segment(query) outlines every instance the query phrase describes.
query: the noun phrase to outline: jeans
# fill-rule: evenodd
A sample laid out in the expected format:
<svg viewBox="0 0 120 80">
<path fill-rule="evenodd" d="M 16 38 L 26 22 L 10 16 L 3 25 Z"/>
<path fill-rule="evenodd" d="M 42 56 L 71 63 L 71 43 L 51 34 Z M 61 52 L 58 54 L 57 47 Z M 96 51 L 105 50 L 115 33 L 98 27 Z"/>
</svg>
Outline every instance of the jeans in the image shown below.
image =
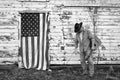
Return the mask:
<svg viewBox="0 0 120 80">
<path fill-rule="evenodd" d="M 85 60 L 85 56 L 89 55 L 92 51 L 90 49 L 86 51 L 80 53 L 81 64 L 83 71 L 83 72 L 87 72 L 87 67 L 88 67 L 89 71 L 89 74 L 94 74 L 94 66 L 92 53 L 87 60 Z M 87 65 L 88 65 L 88 66 L 87 66 Z"/>
</svg>

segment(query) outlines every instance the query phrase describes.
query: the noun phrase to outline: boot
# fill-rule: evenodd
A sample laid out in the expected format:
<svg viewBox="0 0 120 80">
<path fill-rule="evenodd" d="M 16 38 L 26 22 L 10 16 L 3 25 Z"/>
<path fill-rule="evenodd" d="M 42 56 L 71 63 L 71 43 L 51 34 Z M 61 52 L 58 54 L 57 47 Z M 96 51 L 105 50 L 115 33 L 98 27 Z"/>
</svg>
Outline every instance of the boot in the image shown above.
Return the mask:
<svg viewBox="0 0 120 80">
<path fill-rule="evenodd" d="M 95 74 L 89 74 L 89 76 L 91 79 L 94 75 Z"/>
<path fill-rule="evenodd" d="M 84 71 L 83 72 L 81 75 L 87 75 L 88 74 L 86 70 Z"/>
</svg>

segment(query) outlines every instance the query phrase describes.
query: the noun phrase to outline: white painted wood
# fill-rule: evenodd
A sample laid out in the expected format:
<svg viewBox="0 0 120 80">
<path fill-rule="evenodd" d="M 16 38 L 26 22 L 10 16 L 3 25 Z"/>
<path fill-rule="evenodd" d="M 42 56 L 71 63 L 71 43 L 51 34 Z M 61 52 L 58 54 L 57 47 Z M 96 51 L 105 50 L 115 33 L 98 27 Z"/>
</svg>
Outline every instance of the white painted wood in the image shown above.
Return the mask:
<svg viewBox="0 0 120 80">
<path fill-rule="evenodd" d="M 104 63 L 111 64 L 112 62 L 115 63 L 112 59 L 117 60 L 119 60 L 120 53 L 119 55 L 120 51 L 119 49 L 120 41 L 120 35 L 119 37 L 120 32 L 119 27 L 120 29 L 119 25 L 120 25 L 117 21 L 119 20 L 119 15 L 114 14 L 114 15 L 109 14 L 111 10 L 112 11 L 116 12 L 120 10 L 115 8 L 110 8 L 109 7 L 110 11 L 105 8 L 106 9 L 102 8 L 104 9 L 99 8 L 98 11 L 99 11 L 97 17 L 98 17 L 97 20 L 98 21 L 96 26 L 97 32 L 98 37 L 101 39 L 102 43 L 106 48 L 106 50 L 104 50 L 100 49 L 100 53 L 99 51 L 94 55 L 97 61 L 97 58 L 99 53 L 101 58 L 105 58 L 106 60 L 99 61 L 101 65 L 102 64 L 106 64 Z M 66 7 L 65 11 L 70 11 L 74 13 L 71 15 L 69 15 L 70 19 L 69 20 L 64 20 L 65 24 L 60 21 L 59 18 L 61 17 L 57 16 L 53 17 L 52 20 L 51 22 L 53 22 L 50 27 L 52 28 L 50 29 L 54 31 L 50 33 L 53 34 L 54 34 L 54 33 L 59 36 L 62 36 L 64 35 L 60 34 L 62 35 L 58 35 L 57 31 L 61 33 L 61 28 L 62 26 L 65 30 L 64 29 L 64 34 L 67 35 L 68 35 L 69 31 L 67 27 L 71 28 L 71 29 L 73 28 L 76 21 L 80 18 L 82 21 L 82 19 L 87 20 L 83 22 L 87 24 L 88 24 L 92 23 L 91 19 L 88 14 L 88 13 L 86 14 L 87 16 L 81 14 L 81 12 L 77 11 L 80 9 L 76 8 L 72 9 L 68 9 Z M 69 37 L 68 39 L 67 36 L 66 37 L 67 39 L 65 40 L 64 41 L 65 44 L 70 43 L 73 45 L 73 47 L 69 46 L 65 46 L 65 53 L 63 53 L 61 52 L 59 47 L 57 47 L 53 49 L 51 49 L 52 51 L 50 52 L 52 57 L 53 61 L 57 60 L 57 59 L 54 58 L 57 57 L 58 61 L 63 60 L 64 64 L 74 64 L 76 63 L 77 65 L 80 59 L 79 55 L 75 55 L 71 53 L 74 51 L 74 43 L 72 39 L 71 41 Z M 55 42 L 54 41 L 57 41 L 61 39 L 60 38 L 57 40 L 57 37 L 51 37 L 55 40 L 53 41 L 53 42 L 49 41 L 54 45 L 51 45 L 51 47 L 55 46 L 59 46 L 54 44 L 58 44 L 59 43 Z M 72 25 L 68 24 L 68 21 L 72 21 L 71 22 Z M 107 14 L 102 14 L 104 11 Z M 56 26 L 53 30 L 53 25 L 54 27 L 56 24 Z M 94 27 L 89 28 L 92 30 L 93 28 Z M 81 8 L 81 10 L 83 10 L 85 9 Z M 83 11 L 83 13 L 86 13 L 87 11 L 85 12 Z M 89 19 L 85 19 L 85 18 L 89 18 Z M 56 35 L 52 35 L 50 36 L 54 36 Z M 51 14 L 53 16 L 55 15 Z M 72 57 L 70 56 L 71 54 L 72 56 Z M 75 32 L 70 32 L 73 33 Z M 56 54 L 53 53 L 58 53 Z M 86 21 L 88 20 L 88 22 Z M 55 30 L 56 28 L 56 32 Z M 102 10 L 99 10 L 100 9 Z M 103 12 L 102 11 L 103 9 Z M 77 17 L 78 16 L 80 17 Z M 67 26 L 64 26 L 65 25 Z M 57 51 L 54 51 L 55 50 Z M 72 59 L 69 59 L 70 58 Z M 116 62 L 117 64 L 117 61 Z"/>
<path fill-rule="evenodd" d="M 73 39 L 75 35 L 74 34 L 74 24 L 77 22 L 83 22 L 90 25 L 90 29 L 92 32 L 93 34 L 93 27 L 92 18 L 89 16 L 91 15 L 88 8 L 84 7 L 77 7 L 80 6 L 109 6 L 111 5 L 115 7 L 115 6 L 119 6 L 120 2 L 119 0 L 116 1 L 112 0 L 105 0 L 107 1 L 101 0 L 97 0 L 93 1 L 87 0 L 66 0 L 68 1 L 63 0 L 59 1 L 60 0 L 49 0 L 51 1 L 47 3 L 35 2 L 20 2 L 16 0 L 0 0 L 0 36 L 2 39 L 6 38 L 3 36 L 9 36 L 14 38 L 9 40 L 11 41 L 3 40 L 0 39 L 0 49 L 1 50 L 5 51 L 10 50 L 11 53 L 15 48 L 16 51 L 13 53 L 17 53 L 17 48 L 16 47 L 20 46 L 20 41 L 19 43 L 20 37 L 20 35 L 18 38 L 18 34 L 20 33 L 18 30 L 18 26 L 20 21 L 18 17 L 20 17 L 19 12 L 30 11 L 32 10 L 32 12 L 37 11 L 39 11 L 38 12 L 42 10 L 45 11 L 51 11 L 50 14 L 50 35 L 49 33 L 50 39 L 50 46 L 49 51 L 51 56 L 52 55 L 54 58 L 56 54 L 57 55 L 59 59 L 58 62 L 56 58 L 53 62 L 53 63 L 57 64 L 79 64 L 79 60 L 78 63 L 79 57 L 74 55 L 74 57 L 70 62 L 64 61 L 63 60 L 65 57 L 68 61 L 74 49 L 74 41 Z M 118 54 L 113 56 L 119 56 L 120 50 L 119 52 L 120 38 L 119 36 L 120 32 L 119 28 L 120 24 L 119 22 L 120 20 L 120 8 L 111 8 L 99 7 L 98 10 L 97 15 L 97 19 L 96 28 L 97 34 L 103 43 L 102 43 L 106 48 L 106 50 L 102 50 L 100 49 L 101 54 L 108 54 L 104 56 L 112 56 L 114 54 Z M 65 55 L 61 49 L 61 45 L 65 45 Z M 12 47 L 9 49 L 4 49 L 4 47 Z M 63 7 L 65 6 L 77 6 L 75 7 Z M 107 61 L 103 61 L 104 64 L 104 62 L 108 63 Z M 63 6 L 60 10 L 59 6 L 60 7 Z M 62 33 L 62 29 L 64 28 L 64 30 Z M 72 36 L 68 35 L 71 34 L 72 34 Z M 62 39 L 66 38 L 65 39 L 65 40 Z M 100 61 L 101 63 L 103 62 L 101 61 Z M 114 63 L 112 60 L 111 63 L 113 62 Z M 107 58 L 110 59 L 109 57 Z M 64 31 L 64 35 L 63 33 Z"/>
<path fill-rule="evenodd" d="M 18 61 L 18 57 L 14 57 L 10 58 L 0 58 L 0 63 L 4 62 L 5 61 L 9 63 L 9 62 L 14 63 Z"/>
</svg>

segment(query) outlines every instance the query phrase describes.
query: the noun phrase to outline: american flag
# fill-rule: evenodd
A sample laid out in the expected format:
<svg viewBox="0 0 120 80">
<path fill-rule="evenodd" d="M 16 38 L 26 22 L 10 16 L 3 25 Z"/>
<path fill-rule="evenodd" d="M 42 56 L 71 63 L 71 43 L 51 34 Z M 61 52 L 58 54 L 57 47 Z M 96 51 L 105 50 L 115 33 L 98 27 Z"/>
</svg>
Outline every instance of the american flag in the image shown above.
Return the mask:
<svg viewBox="0 0 120 80">
<path fill-rule="evenodd" d="M 35 68 L 39 70 L 45 70 L 47 69 L 48 61 L 48 51 L 47 46 L 48 48 L 47 41 L 47 37 L 48 21 L 48 14 L 46 13 L 21 13 L 21 42 L 22 58 L 23 64 L 26 69 Z"/>
</svg>

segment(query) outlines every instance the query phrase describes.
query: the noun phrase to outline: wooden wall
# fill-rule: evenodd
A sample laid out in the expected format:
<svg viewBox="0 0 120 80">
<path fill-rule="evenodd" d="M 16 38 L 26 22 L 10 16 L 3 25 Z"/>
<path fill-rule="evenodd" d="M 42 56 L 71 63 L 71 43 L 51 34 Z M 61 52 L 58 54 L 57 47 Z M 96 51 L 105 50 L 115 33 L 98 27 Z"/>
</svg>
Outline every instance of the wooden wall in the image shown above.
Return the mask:
<svg viewBox="0 0 120 80">
<path fill-rule="evenodd" d="M 80 55 L 78 54 L 73 54 L 74 48 L 74 40 L 75 34 L 73 30 L 74 28 L 74 24 L 77 22 L 81 22 L 81 21 L 86 25 L 88 26 L 84 27 L 88 29 L 94 34 L 93 29 L 94 31 L 94 25 L 95 27 L 95 31 L 98 36 L 101 40 L 103 45 L 105 46 L 106 50 L 102 49 L 102 47 L 100 47 L 99 51 L 98 49 L 94 55 L 94 59 L 95 63 L 102 64 L 116 64 L 120 62 L 120 51 L 119 49 L 120 45 L 119 45 L 120 40 L 119 40 L 120 38 L 119 33 L 120 35 L 119 22 L 119 17 L 120 19 L 119 12 L 120 8 L 107 8 L 105 7 L 101 8 L 97 8 L 96 16 L 95 17 L 95 21 L 91 20 L 94 18 L 92 16 L 93 10 L 90 10 L 89 7 L 76 7 L 78 8 L 72 7 L 67 7 L 58 12 L 52 12 L 50 16 L 50 22 L 51 20 L 50 29 L 50 49 L 51 61 L 52 59 L 51 64 L 79 64 L 80 62 Z M 63 50 L 61 50 L 61 48 L 63 45 L 65 49 Z M 92 23 L 95 23 L 96 21 L 96 24 L 95 25 Z M 98 60 L 99 57 L 99 62 Z"/>
<path fill-rule="evenodd" d="M 89 8 L 82 7 L 76 8 L 72 7 L 74 8 L 64 8 L 60 11 L 56 12 L 52 12 L 50 15 L 50 35 L 49 33 L 50 37 L 50 49 L 51 61 L 52 59 L 51 64 L 79 64 L 80 62 L 80 55 L 78 54 L 74 54 L 73 52 L 75 48 L 74 37 L 75 39 L 74 26 L 76 22 L 80 23 L 82 21 L 84 25 L 89 25 L 86 28 L 92 31 L 93 31 L 93 27 L 92 20 L 90 16 L 91 15 L 89 9 Z M 60 48 L 64 47 L 64 50 L 63 50 Z"/>
<path fill-rule="evenodd" d="M 79 54 L 76 54 L 76 55 L 72 53 L 74 48 L 74 40 L 75 34 L 73 31 L 74 24 L 77 22 L 83 21 L 87 25 L 86 28 L 87 28 L 93 32 L 93 28 L 94 26 L 93 24 L 96 20 L 96 33 L 102 41 L 104 46 L 106 47 L 106 50 L 101 50 L 101 47 L 100 50 L 100 55 L 99 52 L 98 50 L 96 54 L 94 54 L 94 59 L 96 62 L 98 58 L 98 54 L 99 55 L 100 59 L 99 64 L 104 63 L 110 63 L 108 64 L 114 63 L 118 64 L 120 59 L 119 55 L 120 57 L 119 51 L 120 43 L 119 38 L 120 40 L 119 33 L 120 35 L 119 26 L 119 22 L 120 0 L 50 0 L 46 2 L 36 1 L 33 2 L 31 1 L 24 2 L 23 0 L 0 0 L 0 64 L 3 64 L 7 62 L 11 63 L 12 62 L 18 62 L 18 58 L 20 45 L 20 16 L 19 12 L 24 11 L 49 11 L 50 13 L 50 31 L 49 36 L 50 46 L 49 50 L 50 62 L 52 64 L 79 64 L 80 62 Z M 96 18 L 95 21 L 92 21 L 93 17 L 91 17 L 94 10 L 92 9 L 97 6 L 97 11 L 96 16 L 93 16 Z M 64 51 L 60 49 L 64 47 Z M 90 9 L 91 5 L 93 7 Z"/>
<path fill-rule="evenodd" d="M 12 60 L 13 62 L 17 60 L 16 56 L 17 57 L 19 52 L 18 51 L 19 47 L 18 34 L 19 27 L 18 29 L 19 25 L 19 20 L 18 20 L 19 18 L 17 17 L 15 12 L 3 11 L 1 9 L 0 14 L 0 62 L 3 63 L 11 63 Z"/>
<path fill-rule="evenodd" d="M 120 22 L 119 24 L 120 19 L 120 15 L 119 11 L 120 13 L 120 8 L 98 8 L 97 21 L 97 35 L 99 35 L 99 38 L 102 40 L 103 44 L 106 48 L 106 50 L 101 50 L 101 54 L 100 55 L 105 57 L 105 61 L 109 61 L 111 63 L 118 61 L 119 64 L 120 58 Z"/>
</svg>

